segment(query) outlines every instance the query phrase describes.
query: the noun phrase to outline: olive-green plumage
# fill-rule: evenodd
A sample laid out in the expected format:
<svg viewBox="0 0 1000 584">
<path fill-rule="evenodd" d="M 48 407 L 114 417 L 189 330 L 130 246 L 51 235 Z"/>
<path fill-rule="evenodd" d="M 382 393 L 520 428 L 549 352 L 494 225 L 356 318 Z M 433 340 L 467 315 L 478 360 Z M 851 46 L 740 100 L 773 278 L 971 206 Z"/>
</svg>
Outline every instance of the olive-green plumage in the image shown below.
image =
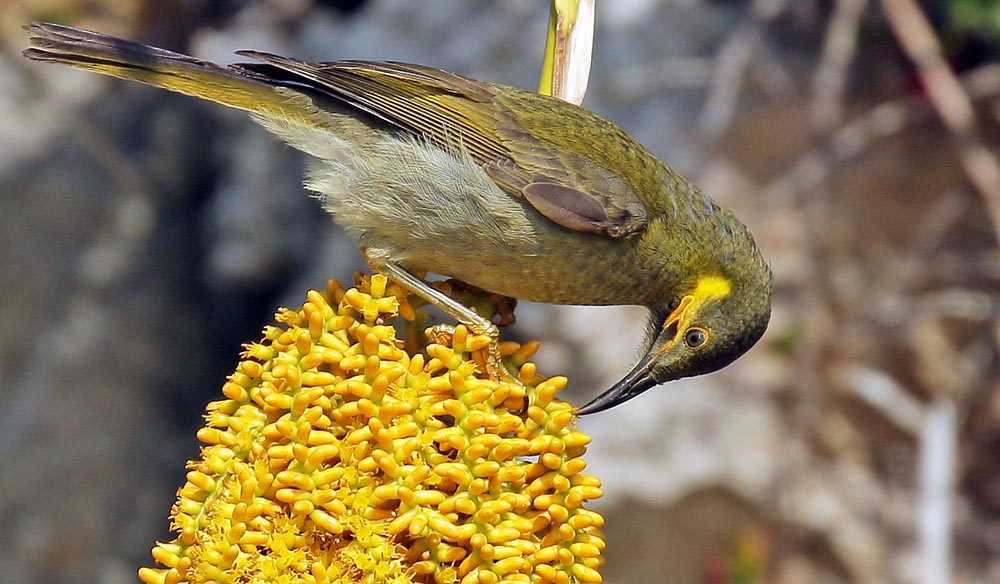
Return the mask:
<svg viewBox="0 0 1000 584">
<path fill-rule="evenodd" d="M 307 182 L 337 221 L 353 235 L 375 268 L 424 270 L 450 276 L 495 293 L 535 301 L 568 304 L 648 306 L 651 315 L 642 359 L 621 382 L 578 411 L 582 414 L 607 409 L 665 381 L 717 370 L 742 354 L 762 336 L 770 315 L 771 274 L 749 232 L 735 217 L 674 172 L 616 126 L 586 110 L 554 98 L 511 87 L 477 81 L 432 68 L 402 63 L 353 61 L 313 63 L 252 51 L 239 52 L 259 62 L 223 66 L 100 34 L 52 24 L 32 24 L 32 46 L 23 53 L 33 60 L 61 63 L 151 84 L 244 110 L 291 145 L 316 157 Z"/>
</svg>

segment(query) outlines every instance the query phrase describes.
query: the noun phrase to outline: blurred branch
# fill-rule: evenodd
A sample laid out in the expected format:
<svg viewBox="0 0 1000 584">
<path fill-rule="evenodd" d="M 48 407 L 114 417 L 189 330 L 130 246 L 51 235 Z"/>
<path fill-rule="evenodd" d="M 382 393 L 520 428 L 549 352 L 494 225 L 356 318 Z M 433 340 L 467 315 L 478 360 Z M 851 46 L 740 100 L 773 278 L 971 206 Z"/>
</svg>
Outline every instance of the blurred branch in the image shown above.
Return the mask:
<svg viewBox="0 0 1000 584">
<path fill-rule="evenodd" d="M 747 70 L 761 46 L 761 27 L 764 22 L 772 20 L 783 12 L 787 6 L 787 0 L 755 0 L 751 7 L 752 19 L 736 29 L 722 45 L 716 56 L 714 69 L 712 73 L 710 90 L 699 121 L 699 127 L 703 135 L 713 139 L 718 137 L 729 125 L 735 113 L 738 99 L 743 87 Z"/>
<path fill-rule="evenodd" d="M 796 99 L 798 94 L 797 83 L 793 75 L 782 62 L 780 56 L 766 43 L 761 43 L 758 48 L 757 58 L 750 64 L 750 75 L 755 84 L 756 88 L 762 92 L 770 99 L 778 101 L 784 101 Z"/>
<path fill-rule="evenodd" d="M 899 132 L 909 124 L 924 117 L 925 110 L 906 100 L 895 100 L 875 106 L 857 118 L 847 123 L 832 133 L 826 143 L 805 153 L 789 166 L 788 170 L 772 181 L 766 188 L 770 199 L 781 205 L 786 205 L 828 180 L 839 163 L 854 158 L 878 141 Z"/>
<path fill-rule="evenodd" d="M 714 67 L 718 58 L 694 57 L 667 57 L 653 62 L 640 64 L 627 68 L 611 72 L 610 83 L 625 99 L 637 99 L 666 90 L 687 89 L 704 89 L 714 87 L 713 82 L 718 74 Z M 760 89 L 772 99 L 784 99 L 795 93 L 795 83 L 791 75 L 774 56 L 769 54 L 755 55 L 763 57 L 747 64 L 754 81 Z M 767 50 L 758 44 L 758 48 L 762 53 Z M 733 110 L 725 110 L 731 115 Z"/>
<path fill-rule="evenodd" d="M 913 395 L 891 376 L 882 371 L 864 365 L 846 365 L 838 371 L 842 387 L 876 410 L 895 426 L 911 435 L 919 435 L 925 422 L 924 406 Z"/>
<path fill-rule="evenodd" d="M 813 125 L 822 130 L 831 129 L 840 123 L 843 114 L 844 96 L 848 69 L 856 54 L 858 27 L 868 0 L 837 0 L 827 30 L 820 64 L 813 79 L 813 90 L 814 98 L 812 112 Z"/>
<path fill-rule="evenodd" d="M 993 319 L 1000 311 L 1000 296 L 986 292 L 959 288 L 949 288 L 921 294 L 911 309 L 919 313 L 954 319 L 958 319 L 976 322 L 985 322 Z"/>
<path fill-rule="evenodd" d="M 912 242 L 915 250 L 924 254 L 929 254 L 940 247 L 948 233 L 958 222 L 966 211 L 969 205 L 968 197 L 963 196 L 958 190 L 950 190 L 941 194 L 935 202 L 929 206 L 927 214 L 914 231 Z"/>
<path fill-rule="evenodd" d="M 952 546 L 951 538 L 952 524 L 951 504 L 953 493 L 953 479 L 956 463 L 958 429 L 956 407 L 951 399 L 941 397 L 927 408 L 919 444 L 920 460 L 919 531 L 923 564 L 921 572 L 923 584 L 947 584 L 951 582 Z"/>
<path fill-rule="evenodd" d="M 917 68 L 934 108 L 956 140 L 962 165 L 967 175 L 983 199 L 997 238 L 1000 242 L 1000 164 L 977 134 L 975 115 L 971 101 L 943 56 L 939 40 L 926 17 L 915 0 L 881 0 L 888 21 L 903 49 Z"/>
<path fill-rule="evenodd" d="M 611 72 L 610 82 L 626 99 L 638 99 L 646 95 L 656 93 L 666 89 L 682 89 L 703 88 L 710 85 L 713 59 L 701 57 L 668 57 L 651 63 L 639 64 L 629 68 Z"/>
<path fill-rule="evenodd" d="M 919 534 L 923 564 L 921 572 L 923 584 L 946 584 L 950 582 L 952 547 L 951 536 L 952 526 L 951 503 L 953 495 L 953 479 L 956 468 L 958 425 L 956 407 L 950 397 L 940 397 L 928 406 L 923 406 L 894 379 L 883 372 L 864 366 L 848 366 L 841 371 L 843 386 L 878 411 L 896 426 L 918 436 L 919 461 L 919 514 L 917 526 Z"/>
<path fill-rule="evenodd" d="M 827 180 L 840 163 L 858 156 L 879 140 L 884 139 L 904 129 L 910 124 L 925 120 L 932 112 L 926 101 L 902 98 L 877 105 L 834 131 L 826 142 L 802 155 L 781 175 L 772 181 L 766 188 L 769 193 L 769 199 L 778 204 L 785 205 Z M 1000 94 L 1000 65 L 991 65 L 982 66 L 962 76 L 959 81 L 964 89 L 963 94 L 972 99 L 983 99 Z M 1000 181 L 994 187 L 1000 190 Z"/>
<path fill-rule="evenodd" d="M 738 96 L 743 88 L 746 70 L 760 42 L 761 29 L 757 22 L 748 22 L 733 32 L 718 51 L 711 77 L 710 90 L 699 121 L 699 129 L 707 138 L 716 138 L 728 127 L 735 113 Z"/>
</svg>

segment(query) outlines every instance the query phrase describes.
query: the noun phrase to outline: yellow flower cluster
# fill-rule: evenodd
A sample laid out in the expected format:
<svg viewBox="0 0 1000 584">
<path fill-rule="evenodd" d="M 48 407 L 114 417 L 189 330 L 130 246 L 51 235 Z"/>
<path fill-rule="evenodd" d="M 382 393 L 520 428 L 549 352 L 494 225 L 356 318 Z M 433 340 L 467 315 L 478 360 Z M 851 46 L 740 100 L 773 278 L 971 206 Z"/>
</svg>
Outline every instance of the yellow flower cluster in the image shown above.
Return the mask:
<svg viewBox="0 0 1000 584">
<path fill-rule="evenodd" d="M 157 544 L 152 553 L 160 568 L 142 568 L 138 576 L 148 584 L 207 583 L 343 583 L 398 584 L 599 583 L 604 543 L 600 531 L 604 518 L 582 505 L 601 495 L 599 480 L 581 473 L 588 436 L 574 429 L 572 407 L 554 396 L 566 383 L 565 377 L 541 378 L 528 360 L 538 344 L 501 344 L 505 362 L 519 369 L 518 382 L 490 379 L 483 373 L 489 338 L 470 335 L 462 325 L 413 356 L 402 349 L 391 321 L 398 313 L 413 319 L 404 291 L 378 275 L 360 278 L 349 291 L 332 281 L 326 294 L 311 290 L 301 309 L 278 311 L 279 326 L 265 328 L 263 341 L 247 346 L 244 358 L 222 389 L 226 399 L 208 404 L 201 459 L 192 462 L 171 514 L 176 540 Z"/>
</svg>

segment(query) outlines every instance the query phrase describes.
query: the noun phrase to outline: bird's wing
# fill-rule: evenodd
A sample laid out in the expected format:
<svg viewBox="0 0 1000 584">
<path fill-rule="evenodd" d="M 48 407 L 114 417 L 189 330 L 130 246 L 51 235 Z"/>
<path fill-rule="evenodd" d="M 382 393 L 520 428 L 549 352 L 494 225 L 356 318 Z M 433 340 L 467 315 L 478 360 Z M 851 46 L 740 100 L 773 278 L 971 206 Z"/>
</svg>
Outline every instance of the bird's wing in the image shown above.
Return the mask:
<svg viewBox="0 0 1000 584">
<path fill-rule="evenodd" d="M 608 122 L 576 106 L 555 99 L 512 88 L 500 92 L 497 86 L 425 66 L 391 62 L 343 61 L 328 63 L 311 63 L 255 51 L 243 51 L 239 53 L 265 63 L 232 65 L 238 70 L 308 86 L 403 130 L 416 133 L 447 149 L 467 152 L 505 192 L 523 199 L 549 220 L 569 229 L 620 238 L 641 231 L 647 223 L 646 208 L 635 189 L 607 168 L 612 161 L 603 161 L 590 150 L 601 145 L 590 143 L 607 135 L 615 139 L 627 139 L 622 132 Z M 601 129 L 596 136 L 588 135 L 588 129 L 597 123 Z M 555 142 L 556 138 L 580 132 L 584 134 Z"/>
</svg>

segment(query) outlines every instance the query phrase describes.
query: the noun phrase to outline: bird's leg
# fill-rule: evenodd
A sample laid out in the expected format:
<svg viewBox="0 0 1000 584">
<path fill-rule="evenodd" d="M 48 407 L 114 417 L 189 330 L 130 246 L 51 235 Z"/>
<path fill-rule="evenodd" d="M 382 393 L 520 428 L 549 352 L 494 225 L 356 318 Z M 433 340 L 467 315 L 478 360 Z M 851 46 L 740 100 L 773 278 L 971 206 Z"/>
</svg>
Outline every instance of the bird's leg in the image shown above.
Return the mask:
<svg viewBox="0 0 1000 584">
<path fill-rule="evenodd" d="M 499 330 L 492 322 L 415 276 L 403 268 L 393 263 L 373 263 L 373 267 L 399 283 L 429 303 L 441 309 L 447 314 L 468 327 L 475 334 L 488 335 L 492 338 L 499 338 Z"/>
<path fill-rule="evenodd" d="M 501 378 L 521 384 L 506 369 L 502 363 L 499 344 L 499 329 L 489 320 L 415 276 L 399 265 L 388 262 L 375 262 L 368 260 L 372 267 L 394 280 L 427 302 L 437 307 L 466 327 L 475 335 L 488 335 L 491 340 L 487 356 L 487 375 L 496 380 Z M 434 334 L 440 334 L 446 331 L 439 326 L 435 327 Z"/>
<path fill-rule="evenodd" d="M 491 314 L 500 317 L 494 323 L 499 327 L 513 326 L 516 322 L 515 310 L 517 305 L 517 299 L 499 294 L 489 292 L 478 287 L 454 278 L 451 278 L 442 282 L 436 283 L 435 287 L 480 314 Z M 443 291 L 441 285 L 444 285 Z"/>
</svg>

